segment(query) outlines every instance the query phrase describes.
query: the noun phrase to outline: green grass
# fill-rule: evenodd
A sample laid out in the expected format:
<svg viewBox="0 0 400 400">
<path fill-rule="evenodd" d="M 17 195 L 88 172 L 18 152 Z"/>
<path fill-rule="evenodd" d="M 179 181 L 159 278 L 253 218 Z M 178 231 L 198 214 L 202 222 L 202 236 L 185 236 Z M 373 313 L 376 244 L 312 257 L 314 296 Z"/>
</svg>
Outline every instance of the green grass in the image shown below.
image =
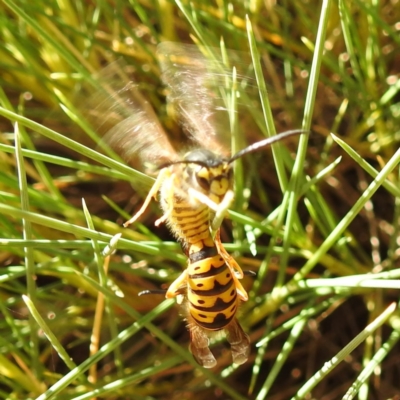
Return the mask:
<svg viewBox="0 0 400 400">
<path fill-rule="evenodd" d="M 4 0 L 0 6 L 0 199 L 0 316 L 0 399 L 251 399 L 393 399 L 400 392 L 398 359 L 400 322 L 397 307 L 399 290 L 400 200 L 400 116 L 398 67 L 400 12 L 394 2 L 360 1 L 282 2 L 267 8 L 267 2 L 198 2 L 174 1 L 144 2 L 24 1 Z M 277 132 L 298 128 L 310 132 L 240 160 L 235 167 L 236 202 L 221 230 L 226 247 L 244 269 L 256 272 L 256 277 L 243 279 L 250 298 L 241 308 L 239 320 L 252 339 L 252 351 L 248 362 L 239 367 L 232 365 L 227 343 L 217 337 L 211 344 L 219 365 L 210 371 L 199 367 L 188 350 L 189 336 L 177 304 L 160 296 L 138 297 L 139 291 L 167 287 L 187 265 L 184 255 L 165 227 L 155 228 L 154 221 L 162 215 L 155 201 L 139 222 L 127 229 L 122 226 L 139 208 L 154 179 L 124 162 L 117 155 L 94 144 L 99 131 L 90 114 L 115 86 L 94 74 L 117 59 L 126 65 L 175 145 L 181 143 L 181 130 L 166 101 L 155 46 L 165 40 L 216 48 L 241 50 L 242 62 L 254 65 L 253 80 L 239 74 L 220 88 L 230 112 L 226 131 L 233 136 L 233 149 Z M 236 101 L 232 87 L 251 82 Z M 208 52 L 210 66 L 215 64 L 215 53 Z"/>
</svg>

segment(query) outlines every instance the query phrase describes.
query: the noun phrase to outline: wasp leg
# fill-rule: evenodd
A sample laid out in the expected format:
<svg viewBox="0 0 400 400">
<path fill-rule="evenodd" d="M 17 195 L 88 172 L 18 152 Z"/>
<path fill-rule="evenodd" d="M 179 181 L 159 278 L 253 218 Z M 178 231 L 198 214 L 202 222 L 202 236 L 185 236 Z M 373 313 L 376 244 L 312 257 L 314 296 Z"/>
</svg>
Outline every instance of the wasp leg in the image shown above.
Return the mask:
<svg viewBox="0 0 400 400">
<path fill-rule="evenodd" d="M 188 194 L 207 206 L 212 210 L 216 212 L 218 211 L 218 204 L 211 200 L 209 197 L 202 193 L 192 188 L 189 188 L 188 190 Z"/>
<path fill-rule="evenodd" d="M 230 206 L 234 198 L 234 194 L 232 190 L 228 190 L 225 195 L 222 202 L 218 204 L 216 203 L 204 194 L 192 188 L 188 188 L 188 194 L 211 209 L 215 214 L 210 224 L 213 232 L 217 231 L 221 225 L 226 213 Z"/>
<path fill-rule="evenodd" d="M 205 330 L 195 324 L 191 323 L 189 326 L 190 334 L 190 342 L 189 349 L 195 359 L 197 363 L 205 368 L 210 368 L 214 367 L 217 363 L 215 358 L 209 348 L 209 339 Z"/>
<path fill-rule="evenodd" d="M 247 292 L 242 285 L 238 279 L 236 275 L 237 274 L 232 274 L 232 277 L 234 281 L 236 290 L 239 297 L 242 301 L 246 301 L 248 300 L 248 296 Z"/>
<path fill-rule="evenodd" d="M 166 298 L 172 298 L 182 294 L 182 286 L 186 286 L 187 280 L 187 270 L 186 270 L 181 273 L 181 274 L 169 287 L 166 293 Z"/>
<path fill-rule="evenodd" d="M 214 240 L 218 250 L 218 252 L 224 260 L 227 265 L 230 269 L 232 273 L 232 278 L 234 281 L 235 285 L 239 298 L 243 301 L 248 301 L 248 295 L 246 291 L 243 287 L 239 280 L 243 278 L 244 274 L 241 268 L 234 258 L 226 251 L 221 242 L 220 237 L 220 229 L 216 233 Z"/>
<path fill-rule="evenodd" d="M 239 265 L 233 257 L 227 252 L 222 243 L 220 237 L 220 229 L 218 229 L 215 235 L 214 240 L 218 250 L 218 252 L 224 259 L 230 268 L 237 272 L 236 276 L 240 279 L 242 279 L 244 275 L 243 271 Z"/>
<path fill-rule="evenodd" d="M 233 318 L 233 320 L 225 329 L 227 339 L 231 346 L 232 358 L 234 363 L 239 365 L 245 363 L 249 357 L 250 351 L 250 341 L 249 336 L 245 333 L 237 320 Z"/>
<path fill-rule="evenodd" d="M 158 226 L 167 221 L 171 214 L 173 210 L 174 206 L 174 197 L 176 189 L 176 174 L 168 170 L 169 174 L 170 174 L 168 178 L 165 177 L 166 182 L 162 186 L 160 195 L 161 201 L 161 206 L 163 210 L 163 216 L 155 221 L 155 226 L 159 227 Z"/>
<path fill-rule="evenodd" d="M 162 184 L 169 172 L 167 168 L 165 168 L 160 171 L 154 184 L 150 190 L 143 204 L 139 210 L 133 217 L 123 224 L 125 228 L 126 227 L 136 221 L 145 211 L 152 199 L 152 198 L 156 198 L 156 196 Z"/>
<path fill-rule="evenodd" d="M 155 226 L 157 226 L 157 227 L 168 220 L 169 216 L 171 215 L 171 211 L 167 211 L 167 212 L 163 214 L 164 215 L 155 221 Z"/>
<path fill-rule="evenodd" d="M 217 231 L 220 227 L 227 211 L 231 205 L 233 201 L 234 197 L 234 193 L 232 190 L 228 190 L 225 195 L 221 203 L 217 206 L 219 208 L 215 211 L 215 215 L 212 222 L 211 223 L 211 227 L 214 232 Z"/>
</svg>

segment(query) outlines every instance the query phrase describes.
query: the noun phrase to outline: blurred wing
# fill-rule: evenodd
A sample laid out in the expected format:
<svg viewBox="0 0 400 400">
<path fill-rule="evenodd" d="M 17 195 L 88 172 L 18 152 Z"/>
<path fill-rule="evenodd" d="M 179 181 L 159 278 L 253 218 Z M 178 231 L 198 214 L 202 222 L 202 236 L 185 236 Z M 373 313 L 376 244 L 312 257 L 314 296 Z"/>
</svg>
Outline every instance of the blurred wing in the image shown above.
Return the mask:
<svg viewBox="0 0 400 400">
<path fill-rule="evenodd" d="M 237 320 L 233 319 L 231 323 L 225 328 L 227 339 L 231 346 L 232 357 L 234 363 L 239 365 L 245 363 L 249 357 L 250 351 L 250 341 L 249 336 L 245 333 Z"/>
<path fill-rule="evenodd" d="M 168 99 L 176 108 L 184 127 L 192 139 L 203 147 L 226 153 L 230 151 L 230 113 L 240 111 L 241 107 L 252 107 L 250 99 L 256 95 L 259 100 L 258 90 L 254 76 L 250 54 L 240 52 L 226 51 L 223 62 L 220 49 L 214 48 L 204 48 L 204 54 L 195 46 L 168 42 L 162 42 L 157 49 L 162 71 L 162 77 L 168 88 Z M 236 72 L 236 91 L 233 91 L 233 70 L 235 66 Z M 236 106 L 232 106 L 233 94 L 234 92 Z"/>
<path fill-rule="evenodd" d="M 171 145 L 152 107 L 139 90 L 138 84 L 129 79 L 124 71 L 124 65 L 119 60 L 102 70 L 97 79 L 99 83 L 96 93 L 88 98 L 86 108 L 89 104 L 91 119 L 95 129 L 102 137 L 101 143 L 109 146 L 128 163 L 135 167 L 143 166 L 147 167 L 160 165 L 177 159 L 177 153 Z"/>
</svg>

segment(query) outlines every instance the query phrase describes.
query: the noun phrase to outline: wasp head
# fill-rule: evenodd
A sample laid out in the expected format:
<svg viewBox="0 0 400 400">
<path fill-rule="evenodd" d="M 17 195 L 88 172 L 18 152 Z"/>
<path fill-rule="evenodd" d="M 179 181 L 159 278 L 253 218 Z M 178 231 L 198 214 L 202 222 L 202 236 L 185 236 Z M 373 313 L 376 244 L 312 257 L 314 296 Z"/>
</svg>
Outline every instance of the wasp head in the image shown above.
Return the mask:
<svg viewBox="0 0 400 400">
<path fill-rule="evenodd" d="M 232 186 L 232 167 L 228 160 L 206 149 L 197 149 L 187 153 L 184 157 L 184 165 L 185 163 L 184 174 L 185 180 L 188 185 L 194 189 L 208 196 L 213 201 L 218 204 L 219 204 L 227 192 Z"/>
</svg>

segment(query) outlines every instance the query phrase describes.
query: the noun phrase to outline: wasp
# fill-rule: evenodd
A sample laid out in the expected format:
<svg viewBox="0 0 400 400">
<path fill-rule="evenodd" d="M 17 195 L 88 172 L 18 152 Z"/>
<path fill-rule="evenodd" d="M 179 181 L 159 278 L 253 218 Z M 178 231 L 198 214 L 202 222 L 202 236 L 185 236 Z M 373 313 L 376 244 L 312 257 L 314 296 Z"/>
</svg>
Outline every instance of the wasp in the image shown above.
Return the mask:
<svg viewBox="0 0 400 400">
<path fill-rule="evenodd" d="M 302 133 L 298 130 L 288 131 L 257 142 L 229 156 L 220 134 L 221 130 L 226 132 L 229 125 L 219 123 L 219 116 L 228 114 L 227 97 L 220 91 L 229 81 L 231 70 L 219 61 L 212 62 L 193 47 L 166 43 L 159 45 L 158 52 L 161 59 L 162 77 L 169 90 L 169 99 L 175 106 L 191 141 L 193 147 L 182 156 L 174 149 L 151 107 L 133 83 L 129 83 L 121 90 L 116 91 L 116 101 L 124 105 L 130 115 L 118 123 L 104 138 L 128 163 L 140 158 L 143 164 L 150 162 L 158 164 L 158 175 L 141 208 L 124 226 L 132 224 L 144 213 L 152 199 L 158 196 L 163 213 L 155 224 L 166 223 L 174 236 L 179 240 L 188 259 L 188 266 L 166 291 L 167 298 L 183 295 L 186 300 L 186 316 L 191 337 L 190 350 L 198 363 L 209 369 L 217 364 L 209 348 L 209 335 L 219 331 L 225 331 L 227 339 L 230 344 L 234 363 L 241 364 L 247 360 L 250 350 L 250 340 L 236 319 L 239 302 L 248 300 L 248 296 L 240 281 L 244 275 L 238 263 L 227 252 L 221 243 L 219 229 L 225 214 L 234 199 L 233 180 L 233 164 L 238 159 L 288 137 Z M 245 88 L 249 79 L 246 74 L 240 77 L 240 85 Z M 123 96 L 130 91 L 130 101 L 125 101 Z M 147 294 L 153 291 L 145 291 L 140 294 Z M 116 111 L 113 105 L 110 111 Z"/>
</svg>

